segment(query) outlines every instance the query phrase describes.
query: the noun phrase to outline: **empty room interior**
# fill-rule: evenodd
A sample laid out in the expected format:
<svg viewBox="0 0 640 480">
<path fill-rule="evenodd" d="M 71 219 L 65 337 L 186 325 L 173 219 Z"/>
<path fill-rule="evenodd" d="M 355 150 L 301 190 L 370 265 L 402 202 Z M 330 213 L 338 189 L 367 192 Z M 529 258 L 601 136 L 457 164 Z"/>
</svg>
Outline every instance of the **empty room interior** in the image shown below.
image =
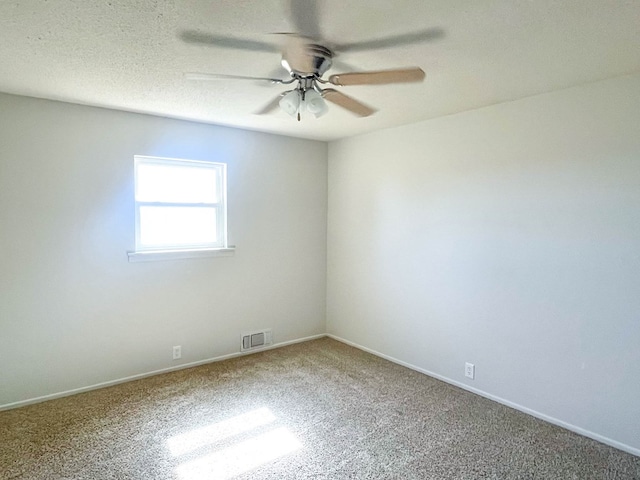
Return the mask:
<svg viewBox="0 0 640 480">
<path fill-rule="evenodd" d="M 0 479 L 443 479 L 640 479 L 640 2 L 635 0 L 351 1 L 267 0 L 217 1 L 86 0 L 14 1 L 0 4 Z"/>
</svg>

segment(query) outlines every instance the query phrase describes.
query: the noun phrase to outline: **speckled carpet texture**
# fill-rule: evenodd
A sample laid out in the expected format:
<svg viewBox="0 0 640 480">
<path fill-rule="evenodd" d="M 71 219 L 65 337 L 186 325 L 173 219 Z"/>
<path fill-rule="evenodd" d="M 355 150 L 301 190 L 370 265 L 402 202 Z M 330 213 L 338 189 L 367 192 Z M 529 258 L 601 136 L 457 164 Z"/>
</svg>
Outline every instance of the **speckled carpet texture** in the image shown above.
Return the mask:
<svg viewBox="0 0 640 480">
<path fill-rule="evenodd" d="M 210 364 L 0 413 L 0 479 L 163 479 L 182 480 L 245 479 L 640 479 L 640 459 L 338 342 L 327 338 Z"/>
</svg>

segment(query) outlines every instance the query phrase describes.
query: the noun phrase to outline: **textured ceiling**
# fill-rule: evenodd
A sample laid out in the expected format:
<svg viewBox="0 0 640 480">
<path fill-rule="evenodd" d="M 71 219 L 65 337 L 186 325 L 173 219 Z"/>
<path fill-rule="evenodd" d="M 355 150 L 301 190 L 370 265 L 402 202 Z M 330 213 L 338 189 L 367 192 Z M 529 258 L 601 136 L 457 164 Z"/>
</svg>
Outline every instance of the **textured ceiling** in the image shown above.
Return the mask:
<svg viewBox="0 0 640 480">
<path fill-rule="evenodd" d="M 419 66 L 428 74 L 423 84 L 344 87 L 343 91 L 380 110 L 369 118 L 357 118 L 333 104 L 325 117 L 297 122 L 280 111 L 262 116 L 252 114 L 287 87 L 246 81 L 195 82 L 184 79 L 185 72 L 203 72 L 270 77 L 278 72 L 280 58 L 277 53 L 244 51 L 186 44 L 177 35 L 184 29 L 270 42 L 278 41 L 272 32 L 292 32 L 291 0 L 232 0 L 224 1 L 166 0 L 1 0 L 0 13 L 0 91 L 10 93 L 175 117 L 321 140 L 331 140 L 467 110 L 640 70 L 640 0 L 357 0 L 317 0 L 322 37 L 336 43 L 356 42 L 437 27 L 444 29 L 444 37 L 436 41 L 397 48 L 345 54 L 337 58 L 341 64 L 328 73 L 338 73 L 350 67 L 357 71 Z"/>
</svg>

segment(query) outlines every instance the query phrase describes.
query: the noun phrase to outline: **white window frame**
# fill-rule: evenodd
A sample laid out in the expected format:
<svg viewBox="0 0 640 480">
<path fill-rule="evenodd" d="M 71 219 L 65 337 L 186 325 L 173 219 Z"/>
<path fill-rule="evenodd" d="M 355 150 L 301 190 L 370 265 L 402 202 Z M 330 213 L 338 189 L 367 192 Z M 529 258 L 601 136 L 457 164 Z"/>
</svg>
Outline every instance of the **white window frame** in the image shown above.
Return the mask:
<svg viewBox="0 0 640 480">
<path fill-rule="evenodd" d="M 128 254 L 130 262 L 184 258 L 189 258 L 203 256 L 227 256 L 233 253 L 233 249 L 227 245 L 227 165 L 224 163 L 196 160 L 156 157 L 136 155 L 134 159 L 134 176 L 135 228 L 135 251 Z M 191 166 L 195 168 L 217 169 L 217 191 L 220 192 L 218 202 L 206 203 L 184 203 L 153 201 L 140 201 L 136 198 L 138 177 L 138 167 L 143 164 Z M 140 235 L 140 208 L 144 206 L 171 206 L 195 208 L 215 208 L 217 212 L 216 217 L 217 223 L 216 227 L 219 237 L 216 242 L 180 245 L 155 246 L 151 247 L 142 245 Z"/>
</svg>

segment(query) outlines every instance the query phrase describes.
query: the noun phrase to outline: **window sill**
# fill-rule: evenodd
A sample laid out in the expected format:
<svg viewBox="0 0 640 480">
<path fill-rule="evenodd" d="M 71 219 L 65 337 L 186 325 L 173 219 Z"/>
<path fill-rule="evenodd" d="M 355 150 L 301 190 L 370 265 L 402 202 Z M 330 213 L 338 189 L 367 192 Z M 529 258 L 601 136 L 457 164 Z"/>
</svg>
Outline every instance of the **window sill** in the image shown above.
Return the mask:
<svg viewBox="0 0 640 480">
<path fill-rule="evenodd" d="M 128 259 L 129 263 L 154 261 L 172 260 L 192 258 L 213 257 L 226 257 L 233 256 L 235 252 L 235 246 L 230 246 L 226 248 L 206 249 L 178 250 L 142 251 L 143 252 L 128 252 Z"/>
</svg>

